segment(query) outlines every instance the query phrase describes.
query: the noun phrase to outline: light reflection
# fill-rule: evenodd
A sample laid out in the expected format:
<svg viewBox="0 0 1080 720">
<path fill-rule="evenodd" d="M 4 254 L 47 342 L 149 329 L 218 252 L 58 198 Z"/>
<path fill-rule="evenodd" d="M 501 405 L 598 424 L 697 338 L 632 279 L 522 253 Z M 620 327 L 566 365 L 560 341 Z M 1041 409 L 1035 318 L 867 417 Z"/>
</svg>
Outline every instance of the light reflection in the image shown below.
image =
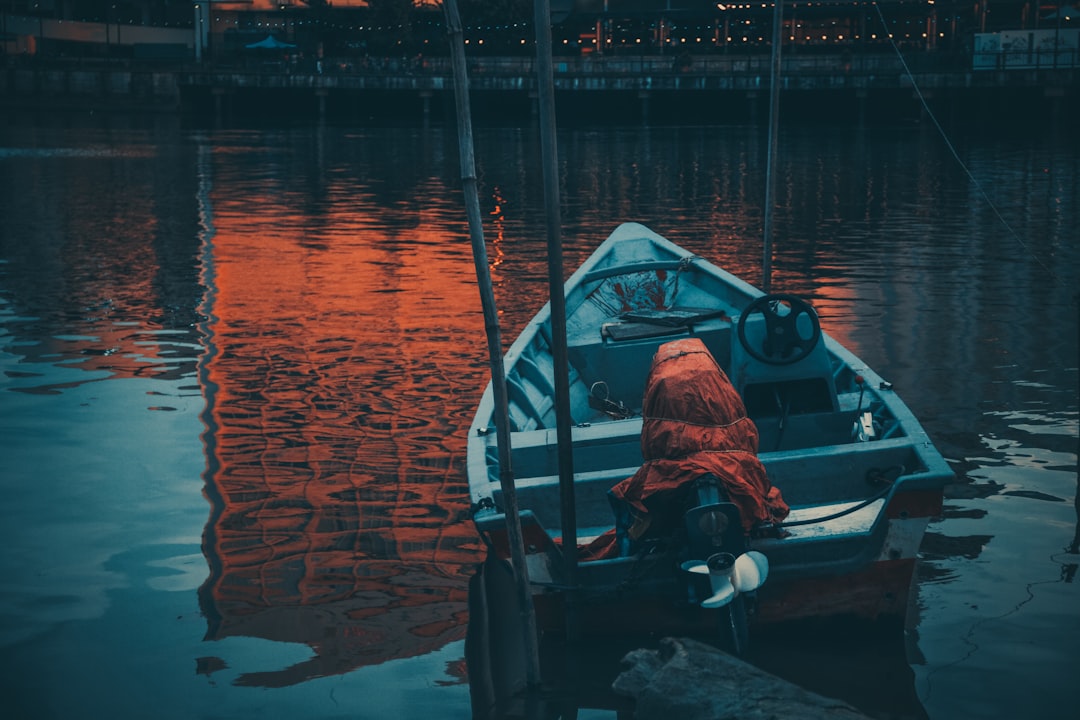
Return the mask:
<svg viewBox="0 0 1080 720">
<path fill-rule="evenodd" d="M 16 242 L 9 245 L 11 266 L 33 270 L 6 275 L 5 285 L 22 307 L 36 308 L 35 315 L 5 318 L 5 322 L 20 339 L 16 339 L 21 364 L 65 365 L 83 371 L 63 381 L 35 381 L 33 373 L 10 389 L 31 394 L 56 394 L 76 385 L 109 377 L 175 380 L 190 376 L 195 369 L 194 349 L 200 347 L 188 298 L 194 294 L 195 278 L 173 270 L 170 261 L 186 249 L 171 245 L 160 218 L 182 213 L 173 194 L 160 192 L 161 185 L 170 181 L 148 176 L 121 198 L 102 205 L 86 201 L 100 184 L 118 182 L 115 158 L 142 159 L 140 152 L 56 150 L 43 155 L 47 157 L 75 158 L 73 162 L 86 164 L 88 172 L 52 175 L 48 163 L 32 162 L 27 175 L 19 180 L 22 188 L 45 188 L 43 197 L 71 197 L 79 204 L 74 213 L 57 215 L 53 224 L 33 229 L 21 227 L 22 214 L 14 214 L 5 221 L 12 237 L 37 235 L 37 242 Z"/>
<path fill-rule="evenodd" d="M 491 243 L 492 252 L 489 258 L 489 266 L 493 273 L 505 260 L 505 250 L 504 246 L 505 236 L 505 218 L 502 207 L 506 200 L 501 194 L 499 188 L 495 187 L 492 191 L 492 200 L 494 207 L 490 212 L 494 226 L 494 237 Z"/>
<path fill-rule="evenodd" d="M 317 228 L 288 202 L 265 203 L 256 216 L 247 211 L 251 200 L 231 186 L 218 190 L 208 184 L 217 167 L 205 156 L 200 166 L 204 176 L 206 339 L 208 348 L 200 374 L 207 394 L 207 494 L 213 505 L 203 542 L 212 573 L 199 592 L 210 640 L 241 635 L 310 645 L 316 655 L 285 668 L 239 676 L 240 685 L 284 686 L 389 660 L 428 653 L 464 636 L 467 575 L 479 552 L 476 537 L 466 520 L 467 494 L 457 466 L 459 415 L 447 415 L 444 399 L 455 395 L 455 381 L 434 361 L 455 350 L 461 310 L 475 303 L 475 287 L 462 279 L 471 269 L 467 256 L 421 219 L 411 227 L 407 243 L 374 228 L 374 218 L 354 204 L 355 195 L 329 185 L 322 192 L 333 200 L 320 209 Z M 436 330 L 440 313 L 448 318 L 445 330 Z"/>
<path fill-rule="evenodd" d="M 445 143 L 415 133 L 388 143 L 360 136 L 334 137 L 318 166 L 304 134 L 269 133 L 264 143 L 237 132 L 204 153 L 204 215 L 211 232 L 201 255 L 192 242 L 194 178 L 155 180 L 124 164 L 123 184 L 98 165 L 53 174 L 38 162 L 31 195 L 64 207 L 65 223 L 27 223 L 14 199 L 5 218 L 4 322 L 11 389 L 38 389 L 89 397 L 97 379 L 168 374 L 188 379 L 202 346 L 200 389 L 213 407 L 206 417 L 207 491 L 214 505 L 203 546 L 213 568 L 201 596 L 209 637 L 230 640 L 201 647 L 198 666 L 206 675 L 221 664 L 214 649 L 275 636 L 290 646 L 270 662 L 228 660 L 238 684 L 279 685 L 423 651 L 463 632 L 463 557 L 471 557 L 460 474 L 462 433 L 483 382 L 483 331 L 454 171 L 431 160 Z M 1075 497 L 1075 335 L 1054 326 L 1075 316 L 1074 291 L 1034 265 L 960 181 L 947 183 L 938 141 L 909 130 L 862 142 L 861 132 L 803 134 L 794 129 L 783 134 L 776 270 L 780 288 L 812 297 L 829 331 L 890 377 L 938 442 L 977 476 L 953 491 L 946 516 L 926 548 L 931 561 L 924 639 L 942 617 L 946 637 L 968 609 L 944 604 L 984 584 L 975 573 L 1027 544 L 1038 561 L 1053 554 L 1052 576 L 1071 584 L 1076 565 L 1075 506 L 1034 496 Z M 639 220 L 756 284 L 760 280 L 761 137 L 752 130 L 686 128 L 631 130 L 565 134 L 566 270 L 574 268 L 620 220 Z M 498 210 L 499 282 L 507 343 L 544 300 L 542 192 L 528 169 L 531 148 L 521 132 L 480 133 L 490 209 Z M 1013 157 L 1007 143 L 985 148 L 969 148 L 977 176 L 994 178 L 1005 195 L 1027 199 L 1006 214 L 1039 239 L 1034 251 L 1066 273 L 1075 268 L 1074 173 L 1038 155 Z M 139 203 L 159 203 L 152 217 L 187 218 L 168 245 L 169 229 L 97 187 L 103 181 L 124 187 Z M 189 591 L 198 569 L 185 547 L 180 564 L 193 570 L 160 589 Z M 192 301 L 204 288 L 206 321 L 200 328 Z M 187 145 L 168 164 L 192 173 Z M 934 673 L 953 660 L 930 655 Z M 1031 308 L 1041 308 L 1049 322 L 1031 322 Z M 1011 439 L 1009 445 L 985 444 L 983 437 Z M 1027 416 L 1043 406 L 1046 425 Z M 194 277 L 193 258 L 201 258 L 203 278 Z M 348 152 L 377 152 L 376 163 Z M 154 407 L 176 403 L 147 395 Z"/>
</svg>

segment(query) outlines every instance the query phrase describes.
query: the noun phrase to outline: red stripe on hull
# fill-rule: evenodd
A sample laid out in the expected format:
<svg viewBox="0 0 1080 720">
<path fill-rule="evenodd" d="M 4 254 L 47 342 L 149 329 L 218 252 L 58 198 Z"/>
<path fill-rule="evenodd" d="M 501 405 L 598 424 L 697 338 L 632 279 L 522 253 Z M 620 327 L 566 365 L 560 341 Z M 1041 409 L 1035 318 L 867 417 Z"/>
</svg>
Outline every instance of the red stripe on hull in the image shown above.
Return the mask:
<svg viewBox="0 0 1080 720">
<path fill-rule="evenodd" d="M 940 516 L 942 511 L 943 495 L 941 488 L 918 490 L 898 492 L 890 502 L 885 511 L 888 518 L 916 518 L 923 517 L 930 518 Z"/>
<path fill-rule="evenodd" d="M 904 618 L 907 611 L 909 590 L 915 567 L 915 559 L 877 561 L 864 570 L 844 575 L 787 581 L 770 579 L 758 592 L 756 625 L 813 617 L 847 616 L 871 619 L 891 617 Z"/>
<path fill-rule="evenodd" d="M 762 625 L 801 619 L 838 617 L 903 621 L 906 616 L 910 586 L 915 566 L 915 559 L 879 561 L 862 571 L 846 575 L 786 581 L 770 579 L 759 591 L 752 625 Z M 717 612 L 680 604 L 669 597 L 650 596 L 596 604 L 580 604 L 576 609 L 579 628 L 588 635 L 645 634 L 698 634 L 712 632 L 718 619 Z M 560 633 L 565 629 L 563 594 L 554 592 L 533 596 L 539 630 Z"/>
</svg>

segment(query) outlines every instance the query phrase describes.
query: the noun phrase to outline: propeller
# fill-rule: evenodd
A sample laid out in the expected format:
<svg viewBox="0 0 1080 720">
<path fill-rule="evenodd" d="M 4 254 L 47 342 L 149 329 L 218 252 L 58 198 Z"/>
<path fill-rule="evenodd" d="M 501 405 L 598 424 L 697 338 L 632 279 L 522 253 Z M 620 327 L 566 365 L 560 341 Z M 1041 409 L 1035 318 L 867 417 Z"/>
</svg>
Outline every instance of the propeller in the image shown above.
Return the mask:
<svg viewBox="0 0 1080 720">
<path fill-rule="evenodd" d="M 681 568 L 685 572 L 701 575 L 708 575 L 713 595 L 701 602 L 701 607 L 709 609 L 725 607 L 739 594 L 753 591 L 763 586 L 768 574 L 768 561 L 765 555 L 757 551 L 752 550 L 736 556 L 730 553 L 724 552 L 713 554 L 704 562 L 693 560 L 682 563 Z"/>
</svg>

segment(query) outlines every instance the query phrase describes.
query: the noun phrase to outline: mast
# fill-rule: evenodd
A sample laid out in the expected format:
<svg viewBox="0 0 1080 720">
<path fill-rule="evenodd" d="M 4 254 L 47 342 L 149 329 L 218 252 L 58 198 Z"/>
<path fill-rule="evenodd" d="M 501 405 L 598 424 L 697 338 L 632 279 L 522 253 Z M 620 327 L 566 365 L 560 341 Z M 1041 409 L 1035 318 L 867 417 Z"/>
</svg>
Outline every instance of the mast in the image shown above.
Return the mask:
<svg viewBox="0 0 1080 720">
<path fill-rule="evenodd" d="M 771 292 L 771 276 L 773 232 L 773 218 L 775 201 L 777 140 L 778 129 L 780 89 L 782 28 L 782 0 L 775 0 L 774 4 L 770 80 L 770 98 L 765 195 L 763 211 L 763 256 L 762 267 L 763 273 L 762 288 L 765 293 Z"/>
<path fill-rule="evenodd" d="M 456 0 L 444 0 L 444 10 L 451 47 L 459 143 L 460 167 L 474 261 L 485 321 L 494 404 L 494 418 L 499 458 L 499 476 L 511 554 L 516 600 L 519 609 L 527 685 L 538 686 L 541 678 L 535 612 L 530 591 L 511 455 L 508 402 L 499 324 L 482 225 L 478 195 L 466 66 L 464 54 L 463 33 Z"/>
<path fill-rule="evenodd" d="M 534 17 L 537 48 L 536 59 L 545 208 L 546 213 L 548 267 L 557 440 L 564 577 L 565 584 L 570 588 L 564 595 L 566 606 L 566 634 L 568 640 L 576 640 L 576 624 L 573 611 L 573 590 L 577 581 L 577 532 L 570 402 L 565 298 L 561 236 L 561 215 L 558 173 L 551 31 L 550 22 L 550 0 L 534 0 Z"/>
</svg>

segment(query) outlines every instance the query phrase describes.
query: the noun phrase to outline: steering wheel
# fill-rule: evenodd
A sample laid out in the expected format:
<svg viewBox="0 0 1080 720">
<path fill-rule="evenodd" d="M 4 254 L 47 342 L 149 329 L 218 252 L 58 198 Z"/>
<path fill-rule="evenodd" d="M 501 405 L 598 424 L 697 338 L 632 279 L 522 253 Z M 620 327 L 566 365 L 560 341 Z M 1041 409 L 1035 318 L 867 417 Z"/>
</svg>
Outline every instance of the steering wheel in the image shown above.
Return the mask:
<svg viewBox="0 0 1080 720">
<path fill-rule="evenodd" d="M 821 337 L 820 321 L 816 312 L 810 304 L 794 295 L 777 293 L 761 296 L 752 302 L 741 314 L 737 329 L 739 341 L 752 357 L 767 364 L 780 365 L 793 364 L 807 357 L 817 345 Z M 747 318 L 759 312 L 764 316 L 766 332 L 760 349 L 753 347 L 746 337 L 745 328 Z M 799 319 L 804 315 L 810 320 L 810 337 L 803 337 L 798 328 Z"/>
</svg>

